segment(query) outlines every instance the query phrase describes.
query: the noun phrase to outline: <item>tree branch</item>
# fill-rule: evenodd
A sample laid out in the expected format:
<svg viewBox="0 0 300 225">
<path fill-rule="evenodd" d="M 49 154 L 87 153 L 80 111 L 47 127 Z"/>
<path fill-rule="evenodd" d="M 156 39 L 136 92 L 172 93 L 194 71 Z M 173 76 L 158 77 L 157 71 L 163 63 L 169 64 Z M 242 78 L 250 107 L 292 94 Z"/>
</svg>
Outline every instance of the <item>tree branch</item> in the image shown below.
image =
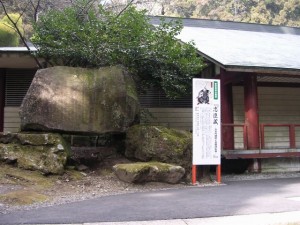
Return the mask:
<svg viewBox="0 0 300 225">
<path fill-rule="evenodd" d="M 133 0 L 131 0 L 118 14 L 116 17 L 117 18 L 131 5 L 133 5 L 131 4 L 135 1 Z"/>
<path fill-rule="evenodd" d="M 34 21 L 37 22 L 38 8 L 39 10 L 41 0 L 38 0 L 37 4 L 35 5 L 32 0 L 30 0 L 30 2 L 34 10 Z"/>
<path fill-rule="evenodd" d="M 6 7 L 2 0 L 0 0 L 0 3 L 5 13 L 5 14 L 11 23 L 12 23 L 15 30 L 18 34 L 21 40 L 29 52 L 31 52 L 31 50 L 27 43 L 25 38 L 22 34 L 22 33 L 19 28 L 18 29 L 17 23 L 19 20 L 21 18 L 18 18 L 17 22 L 16 21 L 15 23 L 9 15 L 7 11 Z M 33 57 L 39 68 L 42 68 L 42 66 L 38 60 L 34 55 Z M 22 15 L 24 13 L 24 9 L 23 11 Z"/>
</svg>

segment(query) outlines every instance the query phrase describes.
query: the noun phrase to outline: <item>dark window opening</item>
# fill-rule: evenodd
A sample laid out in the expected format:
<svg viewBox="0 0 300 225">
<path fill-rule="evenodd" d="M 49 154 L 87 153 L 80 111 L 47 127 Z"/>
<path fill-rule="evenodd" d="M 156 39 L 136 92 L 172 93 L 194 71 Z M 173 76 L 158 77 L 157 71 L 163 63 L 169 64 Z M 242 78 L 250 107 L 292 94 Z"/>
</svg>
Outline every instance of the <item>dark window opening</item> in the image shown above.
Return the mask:
<svg viewBox="0 0 300 225">
<path fill-rule="evenodd" d="M 23 99 L 25 96 L 28 90 L 33 79 L 34 75 L 36 71 L 34 70 L 6 70 L 5 92 L 5 106 L 17 107 L 21 106 Z"/>
</svg>

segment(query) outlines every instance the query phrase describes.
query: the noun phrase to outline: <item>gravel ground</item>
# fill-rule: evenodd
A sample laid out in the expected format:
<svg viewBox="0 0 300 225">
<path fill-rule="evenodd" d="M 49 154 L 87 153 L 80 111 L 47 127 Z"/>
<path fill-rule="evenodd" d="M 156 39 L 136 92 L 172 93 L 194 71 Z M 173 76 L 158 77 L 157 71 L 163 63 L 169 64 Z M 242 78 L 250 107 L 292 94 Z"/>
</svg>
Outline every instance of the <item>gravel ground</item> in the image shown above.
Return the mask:
<svg viewBox="0 0 300 225">
<path fill-rule="evenodd" d="M 235 174 L 228 174 L 222 175 L 222 182 L 227 183 L 225 182 L 234 181 L 252 180 L 265 179 L 284 178 L 289 178 L 300 177 L 300 171 L 298 172 L 284 172 L 278 173 L 280 172 L 268 173 L 253 173 Z"/>
<path fill-rule="evenodd" d="M 48 196 L 48 200 L 39 203 L 28 205 L 16 205 L 12 202 L 5 202 L 0 200 L 0 213 L 6 214 L 7 213 L 18 210 L 28 210 L 41 207 L 45 207 L 55 205 L 95 198 L 102 196 L 114 195 L 128 193 L 170 189 L 179 188 L 186 188 L 192 184 L 183 183 L 174 185 L 170 184 L 154 182 L 143 184 L 131 184 L 125 183 L 117 179 L 114 174 L 108 171 L 105 172 L 98 170 L 87 172 L 82 172 L 83 177 L 77 180 L 67 175 L 65 175 L 55 181 L 53 186 L 42 190 L 38 190 L 40 194 Z M 226 185 L 226 182 L 235 181 L 261 179 L 282 178 L 300 177 L 300 172 L 290 172 L 288 173 L 276 173 L 254 174 L 238 174 L 240 175 L 232 174 L 222 175 L 222 185 Z M 15 191 L 25 191 L 25 196 L 27 191 L 33 191 L 34 185 L 32 186 L 24 185 L 26 186 L 18 185 L 6 184 L 2 182 L 0 185 L 0 194 L 3 194 Z M 211 186 L 220 185 L 215 182 L 211 182 L 207 183 L 201 183 L 197 186 Z M 211 179 L 215 179 L 214 174 Z"/>
<path fill-rule="evenodd" d="M 80 172 L 84 175 L 79 179 L 72 179 L 72 177 L 65 175 L 56 180 L 52 186 L 43 189 L 34 187 L 36 185 L 16 185 L 9 183 L 0 182 L 0 214 L 5 214 L 13 211 L 22 210 L 28 210 L 41 207 L 45 207 L 55 205 L 95 198 L 103 196 L 122 194 L 126 193 L 141 192 L 156 190 L 161 190 L 173 188 L 183 188 L 188 185 L 184 183 L 178 184 L 169 184 L 157 182 L 152 182 L 144 184 L 131 184 L 120 181 L 112 172 L 108 171 L 103 172 L 101 171 L 91 171 L 89 172 Z M 13 199 L 4 201 L 1 199 L 1 195 L 18 192 L 26 194 L 33 191 L 48 197 L 47 201 L 31 204 L 16 204 Z"/>
</svg>

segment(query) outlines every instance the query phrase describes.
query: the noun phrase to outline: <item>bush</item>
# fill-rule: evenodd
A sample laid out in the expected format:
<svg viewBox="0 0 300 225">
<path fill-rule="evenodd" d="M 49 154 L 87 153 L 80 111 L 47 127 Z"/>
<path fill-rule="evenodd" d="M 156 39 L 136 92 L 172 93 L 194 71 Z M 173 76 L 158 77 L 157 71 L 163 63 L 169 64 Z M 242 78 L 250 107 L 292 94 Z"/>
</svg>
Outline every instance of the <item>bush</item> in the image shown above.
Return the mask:
<svg viewBox="0 0 300 225">
<path fill-rule="evenodd" d="M 19 46 L 19 41 L 20 39 L 18 33 L 15 31 L 14 26 L 9 19 L 8 16 L 4 16 L 0 22 L 0 47 L 14 47 Z M 18 29 L 20 29 L 20 30 L 23 35 L 22 23 L 22 19 L 21 19 L 19 14 L 8 14 L 13 21 L 18 23 L 17 24 Z"/>
<path fill-rule="evenodd" d="M 5 24 L 1 22 L 0 23 L 0 47 L 15 47 L 19 45 L 19 37 L 17 33 L 12 29 Z"/>
</svg>

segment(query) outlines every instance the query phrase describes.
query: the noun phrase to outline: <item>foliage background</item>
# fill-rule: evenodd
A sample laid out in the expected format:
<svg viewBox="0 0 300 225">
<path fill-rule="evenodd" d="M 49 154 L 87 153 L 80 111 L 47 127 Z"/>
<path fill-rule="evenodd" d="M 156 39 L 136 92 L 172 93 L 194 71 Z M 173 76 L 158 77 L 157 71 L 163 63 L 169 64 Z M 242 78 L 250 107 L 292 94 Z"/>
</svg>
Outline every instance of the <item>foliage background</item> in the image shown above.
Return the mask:
<svg viewBox="0 0 300 225">
<path fill-rule="evenodd" d="M 15 12 L 22 13 L 23 24 L 26 40 L 30 39 L 34 32 L 32 25 L 38 19 L 38 24 L 35 28 L 36 33 L 32 40 L 41 47 L 40 56 L 44 57 L 53 64 L 75 66 L 90 67 L 104 66 L 115 64 L 122 64 L 130 68 L 140 84 L 145 85 L 158 85 L 162 87 L 169 97 L 176 97 L 190 92 L 191 88 L 189 84 L 192 77 L 201 71 L 204 65 L 202 61 L 197 58 L 192 43 L 180 44 L 174 38 L 182 28 L 180 23 L 170 24 L 165 23 L 162 27 L 153 29 L 148 23 L 146 15 L 158 15 L 231 21 L 293 26 L 300 26 L 300 0 L 177 0 L 146 0 L 142 1 L 116 0 L 81 0 L 91 7 L 87 10 L 77 5 L 77 11 L 72 11 L 67 7 L 76 6 L 77 0 L 26 0 L 22 1 L 16 0 L 0 0 L 0 2 L 5 4 L 9 12 Z M 131 7 L 119 15 L 130 1 L 139 10 L 147 9 L 147 11 L 136 11 Z M 90 10 L 100 3 L 102 6 L 100 12 L 94 12 Z M 0 6 L 0 16 L 5 14 Z M 49 19 L 42 15 L 48 15 Z"/>
<path fill-rule="evenodd" d="M 149 22 L 149 18 L 145 15 L 145 11 L 138 11 L 133 7 L 129 7 L 121 14 L 106 10 L 102 6 L 98 7 L 89 7 L 89 5 L 68 7 L 63 10 L 51 10 L 41 17 L 34 27 L 35 33 L 31 40 L 40 48 L 38 55 L 47 59 L 54 65 L 76 66 L 83 67 L 100 67 L 121 64 L 129 68 L 137 82 L 142 86 L 158 85 L 163 88 L 166 93 L 169 97 L 177 97 L 191 91 L 191 78 L 198 74 L 204 66 L 202 59 L 197 56 L 197 52 L 192 43 L 179 43 L 175 36 L 181 31 L 182 25 L 180 21 L 170 22 L 164 22 L 159 26 L 152 26 Z"/>
</svg>

